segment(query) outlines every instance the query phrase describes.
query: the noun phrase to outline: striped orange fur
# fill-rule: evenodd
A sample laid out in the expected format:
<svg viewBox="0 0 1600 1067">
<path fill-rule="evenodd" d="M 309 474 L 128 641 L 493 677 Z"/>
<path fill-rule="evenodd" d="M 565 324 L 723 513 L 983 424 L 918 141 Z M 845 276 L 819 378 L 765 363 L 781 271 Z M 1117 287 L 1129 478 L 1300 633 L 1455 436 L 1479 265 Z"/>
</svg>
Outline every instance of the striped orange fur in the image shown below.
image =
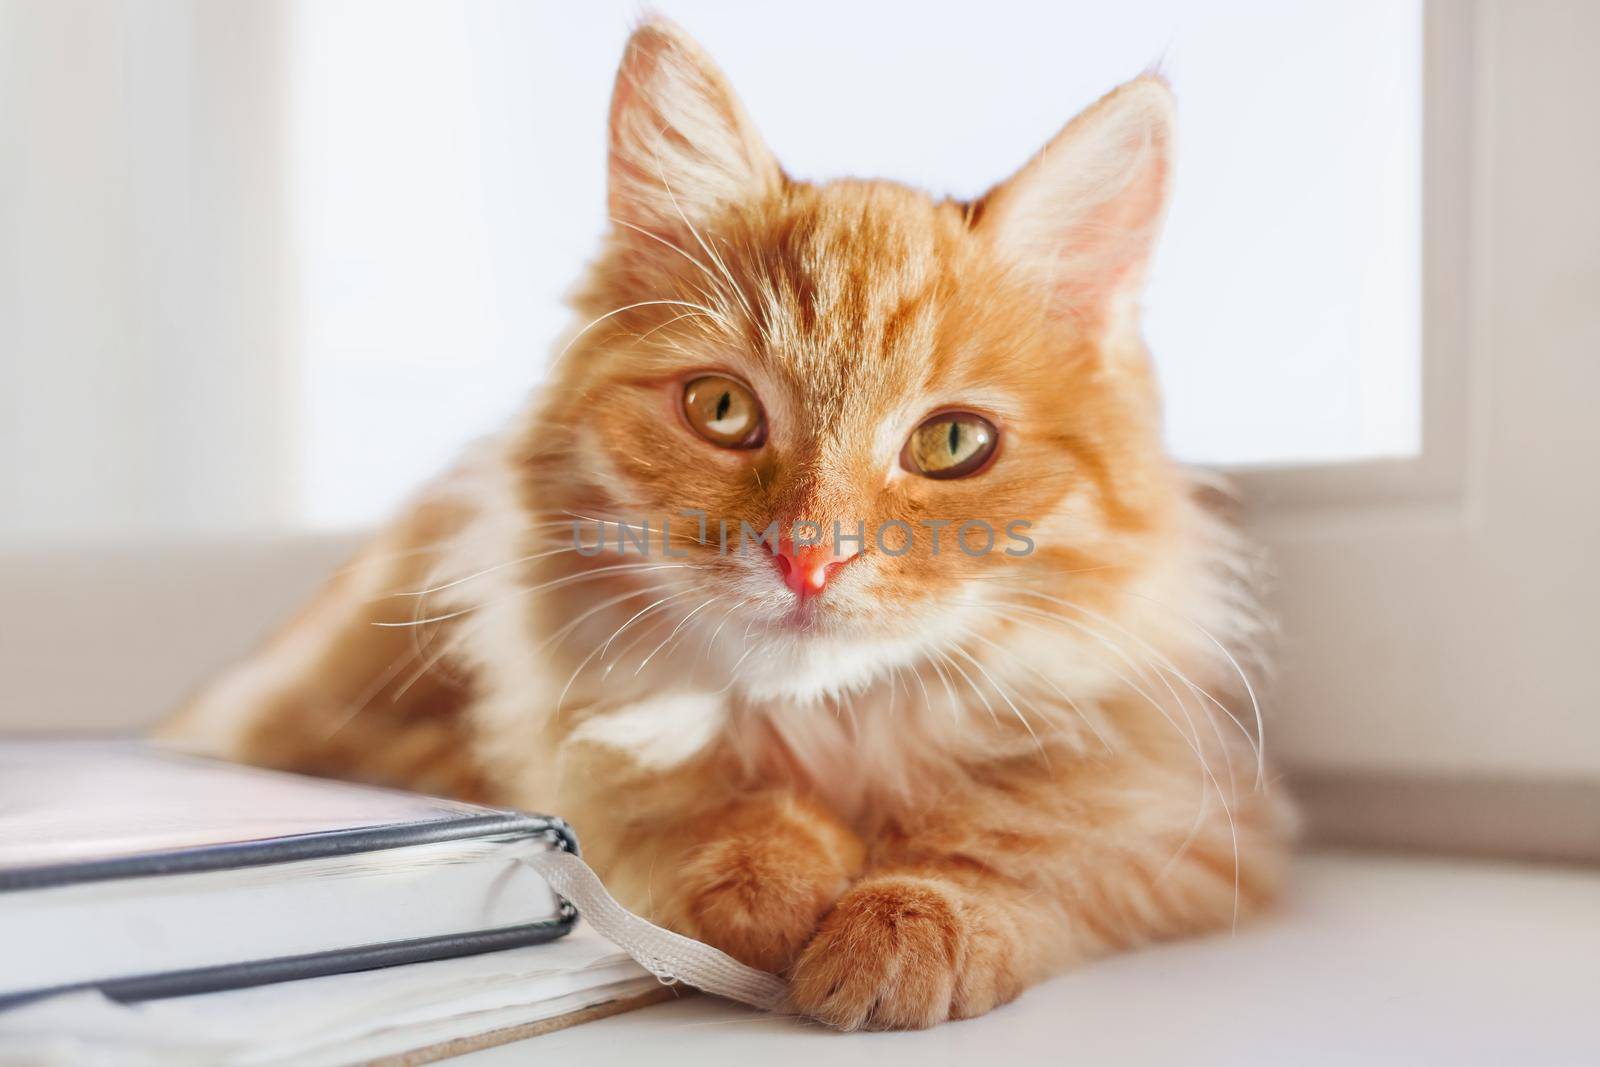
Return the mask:
<svg viewBox="0 0 1600 1067">
<path fill-rule="evenodd" d="M 1053 971 L 1148 941 L 1224 929 L 1271 900 L 1284 862 L 1284 805 L 1268 787 L 1248 676 L 1262 629 L 1249 579 L 1250 551 L 1204 503 L 1205 491 L 1163 453 L 1158 392 L 1138 328 L 1137 298 L 1170 187 L 1173 109 L 1165 83 L 1143 76 L 1094 103 L 1020 171 L 974 202 L 943 201 L 886 181 L 800 182 L 783 173 L 716 68 L 677 28 L 654 20 L 636 30 L 621 63 L 610 119 L 610 231 L 574 300 L 580 316 L 543 389 L 507 429 L 473 449 L 256 656 L 213 685 L 167 726 L 167 735 L 233 758 L 550 809 L 573 819 L 607 885 L 630 906 L 790 978 L 797 1007 L 837 1027 L 919 1027 L 987 1011 Z M 787 587 L 767 552 L 720 551 L 717 521 L 759 529 L 776 520 L 906 525 L 919 533 L 903 554 L 871 541 L 813 597 Z M 978 412 L 999 434 L 993 459 L 971 476 L 939 481 L 905 468 L 901 448 L 922 419 L 945 409 Z M 722 447 L 697 435 L 679 409 L 685 382 L 708 373 L 742 382 L 765 412 L 765 435 L 752 447 Z M 1024 520 L 1034 551 L 967 553 L 952 538 L 966 521 L 1001 529 Z M 576 552 L 574 522 L 592 539 L 595 518 L 649 527 L 645 551 Z M 921 534 L 947 521 L 942 552 Z"/>
</svg>

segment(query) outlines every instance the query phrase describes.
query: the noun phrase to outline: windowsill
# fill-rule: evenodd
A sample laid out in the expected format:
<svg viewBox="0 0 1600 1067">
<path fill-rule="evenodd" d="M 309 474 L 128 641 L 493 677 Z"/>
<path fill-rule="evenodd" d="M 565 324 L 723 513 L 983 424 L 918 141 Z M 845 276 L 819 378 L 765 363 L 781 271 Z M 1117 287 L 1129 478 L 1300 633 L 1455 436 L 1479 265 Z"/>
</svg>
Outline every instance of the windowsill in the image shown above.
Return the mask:
<svg viewBox="0 0 1600 1067">
<path fill-rule="evenodd" d="M 465 1057 L 459 1063 L 476 1067 L 603 1058 L 608 1062 L 813 1064 L 820 1055 L 833 1067 L 895 1063 L 1121 1064 L 1178 1063 L 1587 1063 L 1595 1048 L 1592 960 L 1600 956 L 1600 871 L 1324 852 L 1301 859 L 1283 910 L 1230 936 L 1163 946 L 1098 963 L 1036 987 L 1014 1003 L 985 1017 L 916 1033 L 839 1035 L 814 1024 L 761 1014 L 706 997 L 689 997 Z"/>
</svg>

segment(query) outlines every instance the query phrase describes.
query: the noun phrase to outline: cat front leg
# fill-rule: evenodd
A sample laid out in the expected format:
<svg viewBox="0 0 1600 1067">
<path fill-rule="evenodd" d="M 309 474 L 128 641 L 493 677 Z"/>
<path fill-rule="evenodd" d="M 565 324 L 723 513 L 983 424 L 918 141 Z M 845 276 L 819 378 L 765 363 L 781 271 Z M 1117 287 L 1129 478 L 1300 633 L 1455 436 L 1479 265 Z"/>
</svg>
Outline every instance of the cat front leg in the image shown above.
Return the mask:
<svg viewBox="0 0 1600 1067">
<path fill-rule="evenodd" d="M 819 920 L 862 871 L 866 849 L 859 837 L 828 810 L 803 795 L 778 787 L 740 789 L 719 784 L 731 779 L 700 766 L 653 778 L 588 765 L 581 776 L 590 783 L 609 782 L 611 787 L 582 798 L 569 795 L 567 807 L 585 842 L 585 855 L 623 904 L 676 931 L 710 943 L 745 963 L 776 973 L 783 973 L 815 932 Z"/>
<path fill-rule="evenodd" d="M 1270 802 L 1258 792 L 1231 797 L 1226 814 L 1214 798 L 1201 810 L 1194 776 L 1131 763 L 1053 772 L 1034 767 L 994 768 L 927 812 L 895 821 L 873 842 L 867 874 L 838 899 L 793 967 L 791 997 L 798 1010 L 841 1029 L 919 1028 L 983 1013 L 1017 996 L 1026 986 L 1075 963 L 1139 943 L 1224 928 L 1267 902 L 1277 882 L 1283 859 Z"/>
<path fill-rule="evenodd" d="M 776 973 L 785 971 L 814 933 L 821 918 L 861 872 L 865 850 L 858 837 L 819 806 L 787 793 L 770 793 L 739 799 L 710 817 L 703 833 L 691 835 L 673 872 L 663 917 L 669 925 L 718 947 L 746 963 Z"/>
</svg>

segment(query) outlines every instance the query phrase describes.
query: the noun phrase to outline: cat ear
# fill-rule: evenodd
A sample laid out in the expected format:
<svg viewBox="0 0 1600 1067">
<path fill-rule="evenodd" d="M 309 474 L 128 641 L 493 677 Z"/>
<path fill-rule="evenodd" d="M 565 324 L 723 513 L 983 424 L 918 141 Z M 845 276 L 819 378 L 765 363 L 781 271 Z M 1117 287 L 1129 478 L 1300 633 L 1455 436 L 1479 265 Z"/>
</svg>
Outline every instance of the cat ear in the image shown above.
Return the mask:
<svg viewBox="0 0 1600 1067">
<path fill-rule="evenodd" d="M 693 40 L 667 20 L 653 19 L 640 25 L 629 38 L 616 78 L 610 110 L 608 200 L 611 217 L 626 227 L 637 227 L 659 236 L 685 227 L 685 220 L 698 221 L 731 204 L 754 199 L 776 189 L 782 180 L 779 166 L 756 132 L 723 75 Z"/>
<path fill-rule="evenodd" d="M 1006 256 L 1050 286 L 1061 309 L 1101 329 L 1113 329 L 1131 316 L 1156 242 L 1169 191 L 1175 106 L 1169 86 L 1157 75 L 1147 75 L 1118 87 L 1081 113 L 1016 174 L 990 191 L 979 204 L 976 229 L 987 233 Z"/>
</svg>

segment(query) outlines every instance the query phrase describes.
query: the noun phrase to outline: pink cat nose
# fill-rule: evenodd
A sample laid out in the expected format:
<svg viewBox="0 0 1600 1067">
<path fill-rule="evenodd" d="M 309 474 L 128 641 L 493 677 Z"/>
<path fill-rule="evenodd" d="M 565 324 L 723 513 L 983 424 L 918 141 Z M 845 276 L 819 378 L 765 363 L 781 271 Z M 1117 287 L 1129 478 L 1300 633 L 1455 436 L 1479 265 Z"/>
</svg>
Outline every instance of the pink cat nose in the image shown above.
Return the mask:
<svg viewBox="0 0 1600 1067">
<path fill-rule="evenodd" d="M 817 595 L 843 566 L 859 555 L 857 548 L 841 546 L 839 551 L 825 539 L 824 543 L 813 545 L 803 544 L 797 545 L 785 537 L 772 555 L 787 587 L 801 598 Z"/>
</svg>

